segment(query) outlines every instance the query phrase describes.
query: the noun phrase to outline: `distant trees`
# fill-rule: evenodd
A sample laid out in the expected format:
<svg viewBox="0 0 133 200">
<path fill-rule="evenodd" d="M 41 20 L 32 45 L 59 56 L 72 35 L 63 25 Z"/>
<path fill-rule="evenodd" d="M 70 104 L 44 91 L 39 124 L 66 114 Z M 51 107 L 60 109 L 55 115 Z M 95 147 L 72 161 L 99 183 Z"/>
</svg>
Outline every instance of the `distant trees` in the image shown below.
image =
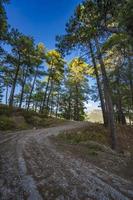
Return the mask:
<svg viewBox="0 0 133 200">
<path fill-rule="evenodd" d="M 54 85 L 59 84 L 60 84 L 60 82 L 63 77 L 64 69 L 64 65 L 65 63 L 61 56 L 61 55 L 58 51 L 54 50 L 50 50 L 52 51 L 48 51 L 45 56 L 46 62 L 48 65 L 48 73 L 46 86 L 44 95 L 42 107 L 42 112 L 45 108 L 48 111 L 50 101 L 50 97 L 53 95 L 54 89 Z M 51 104 L 51 108 L 52 110 L 52 106 Z"/>
<path fill-rule="evenodd" d="M 74 58 L 68 65 L 64 81 L 64 85 L 65 87 L 60 88 L 60 90 L 58 93 L 58 101 L 57 101 L 59 105 L 58 105 L 60 113 L 61 116 L 67 119 L 79 121 L 79 120 L 83 120 L 85 116 L 85 111 L 84 113 L 85 107 L 84 103 L 87 102 L 88 98 L 87 99 L 88 85 L 88 81 L 87 77 L 88 73 L 88 66 L 84 61 L 83 59 L 76 57 L 78 58 Z"/>
<path fill-rule="evenodd" d="M 31 100 L 35 86 L 36 82 L 38 77 L 40 77 L 45 74 L 45 73 L 42 68 L 41 65 L 43 62 L 45 54 L 45 47 L 43 43 L 39 43 L 35 49 L 34 50 L 34 56 L 33 54 L 31 59 L 32 59 L 33 68 L 32 71 L 33 75 L 33 79 L 29 94 L 29 98 L 27 104 L 27 109 L 29 109 L 31 101 Z"/>
<path fill-rule="evenodd" d="M 22 102 L 23 98 L 24 88 L 29 71 L 31 67 L 31 55 L 33 51 L 33 39 L 29 37 L 23 35 L 17 30 L 12 29 L 10 33 L 10 37 L 9 44 L 10 44 L 12 48 L 11 50 L 11 54 L 7 54 L 7 62 L 9 66 L 10 64 L 13 74 L 14 74 L 12 83 L 11 88 L 9 100 L 9 105 L 11 106 L 13 105 L 14 95 L 17 84 L 18 83 L 20 82 L 21 88 L 20 102 L 19 106 L 21 107 Z"/>
<path fill-rule="evenodd" d="M 87 63 L 85 63 L 83 59 L 79 58 L 75 58 L 69 63 L 68 72 L 68 80 L 71 86 L 71 90 L 74 90 L 70 92 L 74 95 L 73 98 L 73 118 L 78 121 L 82 119 L 83 118 L 84 120 L 84 106 L 83 102 L 87 100 L 86 98 L 87 98 L 86 94 L 87 94 L 88 87 L 87 83 L 88 83 L 87 77 L 88 73 L 88 67 Z M 70 100 L 70 104 L 71 104 L 71 100 L 72 96 L 71 94 Z M 72 110 L 72 107 L 71 108 Z"/>
</svg>

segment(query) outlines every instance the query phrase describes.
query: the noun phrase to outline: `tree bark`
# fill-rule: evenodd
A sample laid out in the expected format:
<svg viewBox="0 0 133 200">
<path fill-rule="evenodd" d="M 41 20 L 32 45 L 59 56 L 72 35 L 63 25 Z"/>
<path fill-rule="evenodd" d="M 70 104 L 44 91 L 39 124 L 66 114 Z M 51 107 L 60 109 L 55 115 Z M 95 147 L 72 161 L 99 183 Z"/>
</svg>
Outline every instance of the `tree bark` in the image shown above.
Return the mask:
<svg viewBox="0 0 133 200">
<path fill-rule="evenodd" d="M 51 99 L 50 112 L 50 116 L 52 116 L 53 110 L 53 92 L 51 95 Z"/>
<path fill-rule="evenodd" d="M 19 108 L 21 108 L 23 100 L 24 90 L 24 89 L 26 82 L 28 70 L 28 68 L 27 66 L 26 73 L 24 75 L 24 79 L 22 83 L 22 88 L 20 97 Z"/>
<path fill-rule="evenodd" d="M 111 141 L 111 145 L 112 149 L 116 149 L 116 132 L 114 116 L 114 112 L 112 99 L 111 94 L 109 83 L 109 82 L 106 72 L 105 67 L 102 56 L 100 48 L 98 39 L 96 38 L 98 37 L 95 37 L 95 41 L 97 52 L 98 58 L 100 65 L 103 79 L 104 93 L 107 109 L 108 115 L 108 120 L 110 131 Z"/>
<path fill-rule="evenodd" d="M 50 81 L 51 75 L 52 74 L 49 74 L 47 83 L 46 88 L 44 93 L 43 102 L 41 108 L 41 113 L 43 111 L 45 106 L 47 94 Z"/>
<path fill-rule="evenodd" d="M 48 110 L 49 101 L 53 88 L 53 80 L 51 80 L 51 83 L 50 90 L 47 97 L 46 104 L 46 110 Z"/>
<path fill-rule="evenodd" d="M 6 104 L 8 104 L 8 84 L 6 87 Z"/>
<path fill-rule="evenodd" d="M 38 72 L 38 65 L 37 67 L 34 78 L 33 82 L 30 93 L 27 106 L 27 109 L 28 111 L 30 106 L 32 95 L 36 81 L 37 76 Z"/>
<path fill-rule="evenodd" d="M 79 97 L 78 92 L 79 92 L 78 88 L 78 84 L 75 84 L 75 93 L 76 91 L 75 100 L 74 113 L 74 120 L 78 121 L 79 119 Z"/>
<path fill-rule="evenodd" d="M 118 113 L 118 122 L 121 124 L 125 125 L 126 123 L 125 115 L 124 115 L 122 107 L 122 99 L 120 90 L 119 86 L 120 88 L 120 76 L 119 65 L 117 68 L 117 75 L 115 76 L 117 76 L 116 80 L 117 86 L 117 95 L 118 99 L 117 103 Z"/>
<path fill-rule="evenodd" d="M 128 57 L 129 61 L 129 82 L 131 94 L 131 105 L 133 109 L 133 70 L 132 61 L 130 57 L 131 56 Z"/>
<path fill-rule="evenodd" d="M 71 117 L 71 99 L 72 93 L 70 88 L 69 100 L 68 103 L 69 103 L 68 106 L 68 118 L 70 121 Z"/>
<path fill-rule="evenodd" d="M 15 74 L 15 76 L 13 80 L 13 84 L 11 90 L 9 101 L 9 106 L 11 106 L 12 108 L 14 99 L 14 94 L 16 86 L 18 75 L 20 67 L 20 53 L 19 55 L 17 68 Z"/>
<path fill-rule="evenodd" d="M 60 93 L 58 89 L 58 91 L 57 99 L 56 110 L 56 119 L 58 116 L 59 105 Z"/>
<path fill-rule="evenodd" d="M 94 67 L 94 71 L 96 76 L 97 85 L 100 99 L 102 112 L 104 124 L 105 127 L 109 126 L 108 125 L 108 120 L 107 113 L 104 100 L 102 89 L 100 80 L 97 67 L 95 57 L 93 50 L 93 48 L 91 42 L 89 42 L 90 54 L 91 54 L 92 62 Z"/>
</svg>

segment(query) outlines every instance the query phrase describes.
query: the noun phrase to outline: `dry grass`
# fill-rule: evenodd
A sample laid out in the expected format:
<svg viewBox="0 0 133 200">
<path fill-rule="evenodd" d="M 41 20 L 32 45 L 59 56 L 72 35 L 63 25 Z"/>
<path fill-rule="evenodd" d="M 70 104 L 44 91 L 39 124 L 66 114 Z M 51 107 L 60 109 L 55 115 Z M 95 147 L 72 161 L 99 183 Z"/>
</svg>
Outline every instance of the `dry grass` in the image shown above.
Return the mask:
<svg viewBox="0 0 133 200">
<path fill-rule="evenodd" d="M 60 125 L 60 124 L 65 123 L 66 120 L 54 118 L 52 117 L 47 117 L 46 115 L 35 112 L 30 110 L 31 111 L 28 111 L 24 109 L 16 108 L 10 108 L 9 106 L 0 104 L 0 130 L 4 131 L 11 130 L 22 130 L 27 129 L 48 127 Z"/>
<path fill-rule="evenodd" d="M 110 147 L 110 141 L 109 132 L 102 124 L 94 123 L 88 123 L 88 126 L 79 130 L 74 130 L 59 134 L 59 135 L 50 139 L 55 143 L 56 147 L 59 151 L 68 152 L 73 155 L 73 156 L 84 160 L 95 165 L 112 173 L 114 173 L 132 181 L 133 181 L 133 128 L 128 126 L 121 126 L 117 127 L 117 139 L 118 143 L 117 144 L 118 146 L 117 151 L 113 151 Z"/>
<path fill-rule="evenodd" d="M 102 124 L 96 123 L 89 123 L 88 121 L 88 126 L 79 130 L 69 131 L 58 135 L 58 139 L 60 139 L 60 140 L 70 144 L 78 144 L 85 143 L 88 141 L 94 141 L 105 145 L 110 146 L 111 140 L 110 142 L 110 137 L 109 130 L 105 128 Z M 133 127 L 129 126 L 118 126 L 117 129 L 117 150 L 119 151 L 126 150 L 132 152 L 133 148 Z"/>
</svg>

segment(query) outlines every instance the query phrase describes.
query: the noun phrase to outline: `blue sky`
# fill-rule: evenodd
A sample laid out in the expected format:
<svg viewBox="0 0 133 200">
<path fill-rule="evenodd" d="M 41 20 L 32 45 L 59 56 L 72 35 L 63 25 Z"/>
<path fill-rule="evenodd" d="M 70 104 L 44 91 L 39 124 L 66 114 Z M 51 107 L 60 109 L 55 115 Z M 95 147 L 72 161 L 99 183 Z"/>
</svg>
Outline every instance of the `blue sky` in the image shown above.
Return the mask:
<svg viewBox="0 0 133 200">
<path fill-rule="evenodd" d="M 22 33 L 33 36 L 35 39 L 36 43 L 40 42 L 44 42 L 47 48 L 52 49 L 50 48 L 54 48 L 55 42 L 55 37 L 56 35 L 64 33 L 65 29 L 65 25 L 70 16 L 72 15 L 75 8 L 77 4 L 81 2 L 81 0 L 11 0 L 10 4 L 6 6 L 6 8 L 9 24 L 14 27 L 19 29 Z"/>
<path fill-rule="evenodd" d="M 48 49 L 53 49 L 55 46 L 55 36 L 57 35 L 64 34 L 65 32 L 65 25 L 68 20 L 73 13 L 74 10 L 76 6 L 77 5 L 82 1 L 80 0 L 9 0 L 12 2 L 6 6 L 6 10 L 9 24 L 13 27 L 19 29 L 19 31 L 27 35 L 33 36 L 35 40 L 35 43 L 43 42 Z M 96 108 L 97 108 L 98 103 L 94 103 L 90 101 L 89 102 L 86 106 L 87 106 L 88 110 L 92 110 Z M 69 59 L 73 56 L 76 56 L 76 52 L 67 58 Z"/>
</svg>

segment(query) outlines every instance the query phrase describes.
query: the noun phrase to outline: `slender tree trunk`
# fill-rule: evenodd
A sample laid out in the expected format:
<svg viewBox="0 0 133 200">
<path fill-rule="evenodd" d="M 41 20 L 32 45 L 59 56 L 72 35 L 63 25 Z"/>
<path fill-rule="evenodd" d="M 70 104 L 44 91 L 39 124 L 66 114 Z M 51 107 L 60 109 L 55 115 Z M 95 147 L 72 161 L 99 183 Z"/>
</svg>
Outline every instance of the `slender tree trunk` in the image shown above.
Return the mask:
<svg viewBox="0 0 133 200">
<path fill-rule="evenodd" d="M 15 74 L 15 76 L 13 80 L 13 84 L 11 90 L 9 101 L 9 106 L 11 106 L 12 108 L 14 99 L 14 94 L 16 86 L 18 75 L 20 67 L 20 54 L 19 56 L 17 68 Z"/>
<path fill-rule="evenodd" d="M 58 113 L 59 105 L 60 93 L 58 89 L 57 101 L 56 108 L 56 119 L 58 117 Z"/>
<path fill-rule="evenodd" d="M 79 93 L 78 86 L 79 85 L 75 84 L 75 92 L 76 90 L 75 100 L 74 113 L 74 120 L 78 121 L 79 119 L 79 98 L 78 91 Z"/>
<path fill-rule="evenodd" d="M 130 79 L 130 85 L 131 97 L 131 103 L 133 109 L 133 79 Z"/>
<path fill-rule="evenodd" d="M 131 127 L 132 124 L 132 115 L 130 106 L 128 106 L 128 111 L 129 123 Z"/>
<path fill-rule="evenodd" d="M 51 101 L 50 112 L 50 116 L 52 116 L 53 110 L 53 92 L 51 95 Z"/>
<path fill-rule="evenodd" d="M 116 149 L 116 130 L 115 126 L 114 113 L 113 104 L 111 94 L 109 83 L 109 82 L 106 72 L 105 67 L 102 56 L 98 40 L 99 39 L 95 38 L 95 42 L 97 50 L 98 57 L 101 69 L 103 80 L 104 91 L 105 99 L 107 107 L 108 115 L 108 120 L 110 131 L 111 141 L 111 145 L 112 149 Z"/>
<path fill-rule="evenodd" d="M 33 82 L 30 93 L 27 106 L 27 109 L 28 111 L 30 106 L 32 95 L 36 81 L 37 76 L 38 72 L 38 65 L 37 67 L 34 78 Z"/>
<path fill-rule="evenodd" d="M 70 88 L 69 102 L 67 103 L 69 103 L 68 106 L 68 118 L 70 121 L 71 117 L 71 98 L 72 94 L 70 93 L 72 93 Z"/>
<path fill-rule="evenodd" d="M 131 103 L 133 109 L 133 65 L 132 67 L 133 64 L 131 59 L 129 55 L 129 59 L 128 57 L 129 61 L 129 82 L 131 94 Z"/>
<path fill-rule="evenodd" d="M 125 116 L 123 112 L 122 105 L 122 99 L 120 91 L 120 76 L 119 67 L 118 65 L 117 72 L 117 77 L 116 81 L 117 83 L 117 93 L 118 99 L 117 103 L 118 113 L 118 122 L 124 125 L 126 124 L 126 121 Z"/>
<path fill-rule="evenodd" d="M 125 115 L 124 114 L 122 110 L 122 107 L 120 101 L 121 101 L 119 98 L 117 106 L 118 111 L 118 115 L 117 120 L 119 124 L 125 125 L 126 123 Z"/>
<path fill-rule="evenodd" d="M 53 88 L 53 80 L 51 80 L 51 83 L 50 90 L 47 97 L 46 104 L 46 109 L 48 110 L 49 101 Z"/>
<path fill-rule="evenodd" d="M 41 112 L 43 112 L 45 106 L 45 102 L 46 104 L 47 105 L 46 101 L 48 89 L 49 87 L 50 80 L 52 76 L 52 70 L 53 66 L 52 64 L 49 70 L 49 74 L 47 83 L 44 95 L 41 109 Z M 46 107 L 47 107 L 48 106 L 46 106 Z"/>
<path fill-rule="evenodd" d="M 100 99 L 102 112 L 104 124 L 105 127 L 109 126 L 108 125 L 108 118 L 106 109 L 103 95 L 101 84 L 97 68 L 95 57 L 93 50 L 93 48 L 91 42 L 89 44 L 90 52 L 92 60 L 92 62 L 93 64 L 96 77 L 97 85 Z"/>
<path fill-rule="evenodd" d="M 44 93 L 43 102 L 41 107 L 41 111 L 43 111 L 45 106 L 47 94 L 50 81 L 51 76 L 49 74 L 48 79 L 45 91 Z"/>
<path fill-rule="evenodd" d="M 35 105 L 35 112 L 37 112 L 38 102 L 36 100 Z"/>
<path fill-rule="evenodd" d="M 8 104 L 8 84 L 6 87 L 6 104 Z"/>
<path fill-rule="evenodd" d="M 26 76 L 22 85 L 21 96 L 20 97 L 19 108 L 21 108 L 23 100 L 24 91 L 24 87 L 26 82 Z"/>
<path fill-rule="evenodd" d="M 24 79 L 22 83 L 22 88 L 20 97 L 19 108 L 21 108 L 23 100 L 24 90 L 24 89 L 26 82 L 28 70 L 28 68 L 27 66 L 26 73 L 24 75 Z"/>
</svg>

